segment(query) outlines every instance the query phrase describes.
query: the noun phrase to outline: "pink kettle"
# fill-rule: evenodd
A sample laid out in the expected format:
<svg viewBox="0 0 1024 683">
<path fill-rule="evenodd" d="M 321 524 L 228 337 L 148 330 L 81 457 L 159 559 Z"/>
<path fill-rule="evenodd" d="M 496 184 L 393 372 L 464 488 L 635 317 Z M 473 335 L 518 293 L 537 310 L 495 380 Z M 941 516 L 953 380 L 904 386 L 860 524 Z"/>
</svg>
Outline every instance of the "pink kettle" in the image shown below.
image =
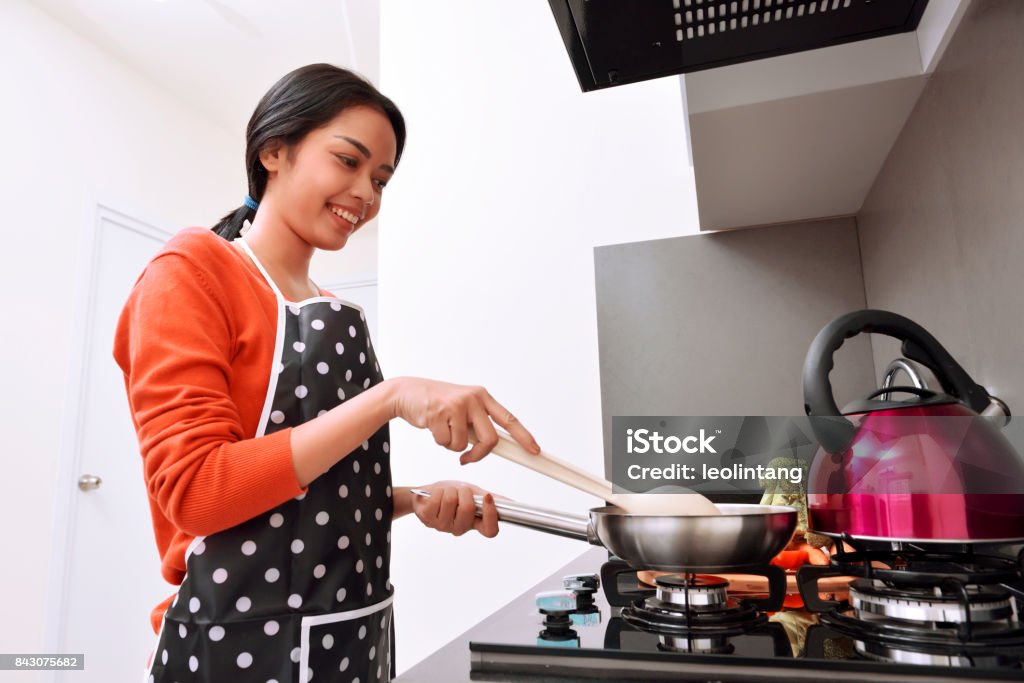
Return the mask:
<svg viewBox="0 0 1024 683">
<path fill-rule="evenodd" d="M 810 346 L 803 369 L 805 409 L 820 447 L 813 458 L 807 480 L 809 524 L 813 532 L 871 540 L 964 543 L 1024 540 L 1024 458 L 999 429 L 1009 416 L 1004 404 L 977 384 L 927 330 L 903 316 L 880 310 L 861 310 L 839 317 L 821 329 Z M 899 391 L 913 395 L 909 400 L 879 400 L 882 389 L 840 411 L 835 402 L 829 377 L 835 352 L 849 338 L 862 333 L 880 333 L 901 340 L 903 355 L 929 368 L 942 386 L 942 393 L 913 387 L 899 387 Z"/>
</svg>

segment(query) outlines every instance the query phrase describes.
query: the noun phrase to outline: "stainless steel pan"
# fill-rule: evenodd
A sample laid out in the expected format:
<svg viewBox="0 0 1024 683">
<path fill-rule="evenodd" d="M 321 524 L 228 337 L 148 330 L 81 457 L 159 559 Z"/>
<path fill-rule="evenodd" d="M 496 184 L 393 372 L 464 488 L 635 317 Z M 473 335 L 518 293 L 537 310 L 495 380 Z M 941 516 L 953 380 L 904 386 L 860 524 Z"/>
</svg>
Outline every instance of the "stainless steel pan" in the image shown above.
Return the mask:
<svg viewBox="0 0 1024 683">
<path fill-rule="evenodd" d="M 653 569 L 667 571 L 722 571 L 767 564 L 789 542 L 797 523 L 797 511 L 792 507 L 743 504 L 718 504 L 721 515 L 697 516 L 655 516 L 630 514 L 612 505 L 591 509 L 587 517 L 506 500 L 495 500 L 499 520 L 556 535 L 581 540 L 604 547 L 634 568 Z M 476 495 L 477 513 L 482 509 L 482 498 Z M 414 494 L 429 497 L 429 492 L 413 489 Z"/>
</svg>

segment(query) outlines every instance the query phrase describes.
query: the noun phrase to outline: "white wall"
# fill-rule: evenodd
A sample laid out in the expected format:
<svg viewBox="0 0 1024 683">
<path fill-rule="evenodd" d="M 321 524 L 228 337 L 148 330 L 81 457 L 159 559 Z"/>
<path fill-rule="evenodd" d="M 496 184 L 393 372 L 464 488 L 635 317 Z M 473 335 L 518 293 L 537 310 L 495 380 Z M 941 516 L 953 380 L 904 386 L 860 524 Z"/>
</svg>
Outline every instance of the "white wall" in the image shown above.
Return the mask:
<svg viewBox="0 0 1024 683">
<path fill-rule="evenodd" d="M 602 439 L 592 247 L 596 245 L 689 234 L 698 231 L 694 181 L 687 159 L 679 79 L 671 78 L 581 94 L 547 3 L 392 0 L 381 5 L 381 87 L 402 109 L 409 122 L 409 142 L 399 171 L 387 190 L 380 221 L 380 292 L 383 369 L 390 375 L 411 374 L 484 385 L 531 428 L 545 449 L 594 472 L 602 472 Z M 393 571 L 397 589 L 398 667 L 403 671 L 587 548 L 583 544 L 507 526 L 493 542 L 473 534 L 459 539 L 438 535 L 409 518 L 395 525 Z M 595 500 L 496 458 L 461 469 L 454 455 L 435 447 L 428 433 L 393 424 L 395 479 L 400 485 L 460 477 L 518 499 L 583 513 Z"/>
<path fill-rule="evenodd" d="M 355 280 L 363 281 L 377 279 L 378 245 L 378 222 L 376 218 L 350 237 L 344 248 L 338 252 L 316 252 L 311 267 L 311 276 L 318 285 L 328 287 L 330 284 Z"/>
<path fill-rule="evenodd" d="M 402 106 L 410 122 L 410 140 L 398 179 L 388 189 L 381 240 L 383 365 L 389 375 L 414 374 L 485 384 L 532 428 L 547 449 L 593 470 L 600 471 L 600 421 L 592 246 L 696 232 L 693 177 L 687 165 L 677 78 L 581 95 L 547 8 L 543 3 L 402 2 L 383 5 L 382 67 L 384 90 Z M 69 359 L 72 353 L 71 316 L 61 312 L 76 288 L 77 249 L 89 208 L 99 200 L 170 229 L 211 223 L 244 191 L 242 132 L 215 126 L 115 59 L 22 0 L 0 3 L 0 87 L 5 96 L 0 115 L 7 145 L 0 189 L 6 227 L 0 279 L 8 321 L 0 348 L 8 363 L 0 405 L 6 435 L 6 476 L 0 479 L 0 509 L 7 551 L 0 566 L 0 599 L 9 618 L 0 623 L 0 652 L 41 651 L 52 533 L 55 490 Z M 584 549 L 583 545 L 509 527 L 497 541 L 436 536 L 406 519 L 396 529 L 395 579 L 399 587 L 400 667 L 406 668 Z M 396 479 L 408 484 L 462 476 L 514 497 L 583 512 L 593 500 L 494 459 L 463 471 L 424 434 L 396 426 Z M 323 280 L 375 272 L 376 241 L 371 228 L 336 259 L 318 259 L 312 277 Z"/>
<path fill-rule="evenodd" d="M 27 3 L 15 0 L 0 3 L 0 90 L 3 94 L 0 123 L 4 136 L 4 162 L 0 171 L 0 204 L 3 208 L 3 248 L 0 252 L 0 295 L 5 315 L 4 334 L 0 335 L 0 357 L 6 359 L 0 404 L 4 434 L 4 476 L 0 477 L 0 506 L 5 548 L 0 568 L 0 599 L 5 617 L 0 623 L 0 652 L 41 652 L 53 530 L 55 497 L 73 495 L 74 491 L 56 491 L 72 338 L 72 304 L 77 283 L 77 252 L 89 210 L 97 200 L 171 230 L 208 223 L 225 212 L 245 190 L 242 133 L 212 126 L 132 71 Z M 137 551 L 157 554 L 153 545 Z"/>
</svg>

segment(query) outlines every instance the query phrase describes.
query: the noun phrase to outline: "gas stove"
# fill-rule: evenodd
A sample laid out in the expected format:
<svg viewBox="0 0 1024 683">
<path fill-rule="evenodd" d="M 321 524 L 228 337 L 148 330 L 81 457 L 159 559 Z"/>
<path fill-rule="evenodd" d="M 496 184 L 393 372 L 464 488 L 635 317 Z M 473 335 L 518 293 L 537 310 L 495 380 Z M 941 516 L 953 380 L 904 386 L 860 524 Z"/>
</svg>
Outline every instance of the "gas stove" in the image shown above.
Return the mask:
<svg viewBox="0 0 1024 683">
<path fill-rule="evenodd" d="M 922 664 L 951 668 L 1020 670 L 1024 655 L 1024 627 L 1019 616 L 1024 599 L 1019 560 L 982 553 L 969 544 L 955 550 L 917 545 L 869 550 L 854 541 L 851 552 L 835 553 L 829 566 L 802 568 L 797 580 L 807 608 L 819 614 L 819 626 L 808 636 L 808 655 L 819 656 L 829 639 L 849 639 L 858 656 L 871 660 L 914 665 Z M 850 585 L 850 600 L 845 604 L 819 599 L 817 580 L 830 575 L 850 575 L 858 577 Z"/>
<path fill-rule="evenodd" d="M 619 617 L 623 623 L 617 628 L 618 646 L 622 645 L 622 630 L 628 627 L 635 632 L 657 636 L 658 651 L 706 654 L 731 654 L 749 649 L 756 651 L 770 651 L 774 654 L 784 656 L 790 652 L 790 645 L 783 628 L 776 624 L 770 624 L 767 615 L 753 601 L 739 600 L 728 595 L 728 581 L 709 575 L 679 574 L 655 578 L 655 594 L 620 606 Z M 604 572 L 617 564 L 608 562 L 603 568 Z M 777 594 L 779 607 L 785 594 Z"/>
<path fill-rule="evenodd" d="M 640 582 L 637 572 L 614 558 L 603 564 L 589 553 L 590 566 L 572 565 L 573 573 L 533 596 L 526 595 L 470 631 L 471 680 L 660 680 L 731 681 L 860 680 L 874 679 L 886 681 L 959 680 L 1024 681 L 1023 631 L 1018 616 L 1024 596 L 1019 565 L 1012 559 L 972 553 L 972 565 L 960 555 L 911 548 L 879 568 L 864 569 L 865 560 L 881 563 L 881 550 L 838 554 L 830 566 L 803 569 L 798 579 L 809 609 L 781 609 L 786 593 L 786 574 L 777 567 L 751 567 L 737 573 L 761 575 L 767 579 L 768 594 L 754 598 L 730 592 L 727 582 L 709 573 L 658 576 L 651 586 Z M 847 602 L 826 601 L 817 593 L 817 580 L 826 576 L 854 576 Z"/>
</svg>

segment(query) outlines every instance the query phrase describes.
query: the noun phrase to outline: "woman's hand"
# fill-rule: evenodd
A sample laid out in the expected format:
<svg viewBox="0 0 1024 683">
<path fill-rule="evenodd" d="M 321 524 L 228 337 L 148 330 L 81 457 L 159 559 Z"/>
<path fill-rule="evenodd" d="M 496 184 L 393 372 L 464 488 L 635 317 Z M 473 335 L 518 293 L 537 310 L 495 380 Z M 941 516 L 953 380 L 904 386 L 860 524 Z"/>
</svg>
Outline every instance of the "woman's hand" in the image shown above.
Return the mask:
<svg viewBox="0 0 1024 683">
<path fill-rule="evenodd" d="M 444 532 L 460 536 L 473 528 L 488 539 L 498 534 L 498 517 L 492 494 L 472 484 L 458 481 L 441 481 L 429 485 L 418 487 L 431 493 L 430 498 L 411 494 L 412 510 L 425 526 Z M 482 517 L 476 517 L 474 495 L 483 495 Z"/>
<path fill-rule="evenodd" d="M 292 429 L 289 437 L 297 484 L 304 488 L 392 419 L 400 417 L 418 428 L 429 428 L 438 444 L 455 451 L 467 449 L 471 428 L 475 434 L 475 446 L 461 455 L 462 464 L 478 460 L 491 451 L 498 441 L 495 424 L 507 430 L 522 447 L 537 455 L 541 450 L 531 435 L 514 416 L 481 387 L 462 386 L 418 378 L 402 377 L 387 380 L 345 401 L 327 412 Z"/>
<path fill-rule="evenodd" d="M 535 454 L 540 453 L 540 448 L 531 434 L 511 413 L 494 399 L 483 387 L 458 385 L 421 378 L 403 377 L 394 379 L 394 414 L 416 427 L 429 429 L 439 445 L 454 451 L 465 451 L 471 437 L 470 429 L 475 436 L 475 445 L 460 456 L 461 464 L 478 461 L 493 449 L 498 441 L 494 423 L 508 431 L 513 438 L 528 451 Z"/>
</svg>

